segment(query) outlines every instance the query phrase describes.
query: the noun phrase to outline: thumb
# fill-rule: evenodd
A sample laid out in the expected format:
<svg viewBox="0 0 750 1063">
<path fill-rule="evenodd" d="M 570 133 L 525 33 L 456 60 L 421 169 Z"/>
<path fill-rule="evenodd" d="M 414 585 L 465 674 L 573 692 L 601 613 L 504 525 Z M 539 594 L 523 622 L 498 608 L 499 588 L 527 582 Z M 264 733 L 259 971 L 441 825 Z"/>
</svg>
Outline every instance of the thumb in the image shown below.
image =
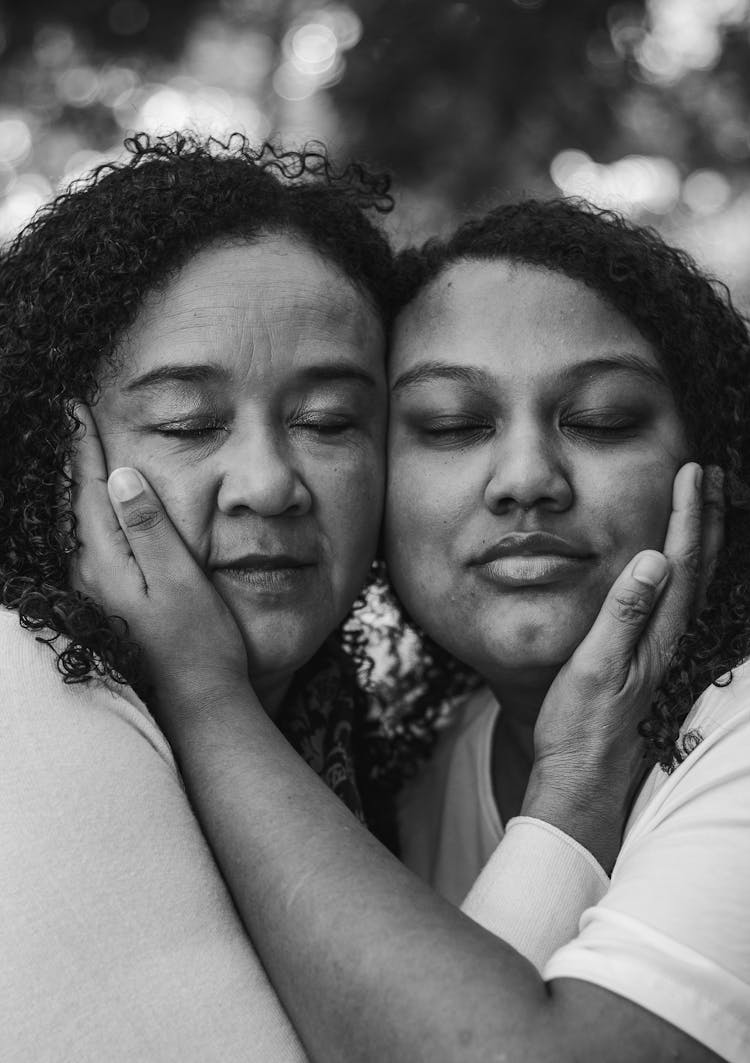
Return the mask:
<svg viewBox="0 0 750 1063">
<path fill-rule="evenodd" d="M 140 472 L 133 468 L 122 467 L 116 469 L 110 474 L 107 486 L 111 503 L 133 555 L 142 573 L 147 588 L 159 581 L 184 578 L 186 570 L 191 571 L 196 565 L 184 543 L 171 521 L 160 499 Z"/>
<path fill-rule="evenodd" d="M 627 679 L 634 651 L 650 619 L 669 576 L 670 566 L 666 556 L 654 550 L 645 550 L 638 554 L 620 575 L 610 589 L 592 627 L 571 658 L 569 664 L 583 674 L 606 678 L 620 689 Z"/>
</svg>

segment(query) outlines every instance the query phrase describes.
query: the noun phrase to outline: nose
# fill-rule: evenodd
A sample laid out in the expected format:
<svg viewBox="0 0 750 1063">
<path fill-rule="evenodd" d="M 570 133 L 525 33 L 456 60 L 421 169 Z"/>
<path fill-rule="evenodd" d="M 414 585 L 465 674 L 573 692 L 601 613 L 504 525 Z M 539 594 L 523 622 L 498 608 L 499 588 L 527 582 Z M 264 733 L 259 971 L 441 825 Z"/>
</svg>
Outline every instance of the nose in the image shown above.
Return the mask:
<svg viewBox="0 0 750 1063">
<path fill-rule="evenodd" d="M 263 517 L 304 515 L 312 506 L 312 497 L 296 464 L 288 441 L 272 425 L 256 425 L 241 434 L 236 432 L 221 448 L 219 453 L 222 465 L 217 500 L 218 509 L 227 516 L 247 511 Z"/>
<path fill-rule="evenodd" d="M 568 471 L 552 430 L 546 431 L 543 425 L 527 425 L 509 426 L 498 432 L 493 452 L 493 463 L 484 493 L 485 504 L 494 512 L 504 513 L 516 507 L 526 511 L 536 508 L 554 512 L 566 510 L 572 503 L 573 493 Z"/>
</svg>

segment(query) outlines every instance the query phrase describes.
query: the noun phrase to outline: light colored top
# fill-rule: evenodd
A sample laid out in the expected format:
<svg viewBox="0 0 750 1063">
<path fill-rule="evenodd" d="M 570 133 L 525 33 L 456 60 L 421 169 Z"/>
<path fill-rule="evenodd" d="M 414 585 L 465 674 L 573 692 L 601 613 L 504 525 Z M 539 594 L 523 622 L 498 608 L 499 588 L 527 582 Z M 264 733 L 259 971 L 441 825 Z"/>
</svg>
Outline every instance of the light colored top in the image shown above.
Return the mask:
<svg viewBox="0 0 750 1063">
<path fill-rule="evenodd" d="M 582 896 L 579 906 L 580 928 L 570 939 L 547 950 L 538 940 L 532 946 L 545 956 L 542 973 L 546 981 L 567 976 L 595 983 L 640 1005 L 689 1034 L 732 1063 L 746 1063 L 750 1058 L 750 737 L 750 664 L 737 668 L 729 686 L 708 688 L 696 702 L 683 729 L 699 729 L 704 741 L 670 776 L 655 768 L 644 783 L 631 814 L 609 887 L 592 907 Z M 485 926 L 530 922 L 536 900 L 515 899 L 526 911 L 507 912 L 513 857 L 504 836 L 492 795 L 489 748 L 499 708 L 487 691 L 471 699 L 466 716 L 445 735 L 435 758 L 402 801 L 400 820 L 406 862 L 453 901 L 479 876 L 466 901 L 471 915 Z M 540 850 L 539 879 L 547 887 L 554 885 L 554 868 L 547 850 Z M 572 882 L 592 882 L 585 860 L 580 859 L 568 873 Z M 539 832 L 520 859 L 527 878 Z M 427 834 L 420 836 L 419 816 L 427 816 Z M 563 918 L 570 918 L 570 895 Z"/>
<path fill-rule="evenodd" d="M 541 971 L 554 952 L 576 935 L 582 910 L 600 901 L 609 886 L 609 879 L 592 855 L 575 841 L 551 825 L 528 817 L 514 817 L 504 829 L 494 800 L 491 775 L 492 740 L 500 706 L 486 687 L 470 697 L 415 782 L 401 794 L 399 806 L 399 830 L 402 860 L 446 899 L 459 906 L 479 924 L 511 945 Z"/>
<path fill-rule="evenodd" d="M 0 1060 L 9 1063 L 300 1063 L 306 1057 L 243 929 L 186 798 L 169 747 L 144 706 L 131 689 L 96 679 L 84 685 L 63 683 L 53 651 L 19 626 L 18 615 L 0 608 Z"/>
</svg>

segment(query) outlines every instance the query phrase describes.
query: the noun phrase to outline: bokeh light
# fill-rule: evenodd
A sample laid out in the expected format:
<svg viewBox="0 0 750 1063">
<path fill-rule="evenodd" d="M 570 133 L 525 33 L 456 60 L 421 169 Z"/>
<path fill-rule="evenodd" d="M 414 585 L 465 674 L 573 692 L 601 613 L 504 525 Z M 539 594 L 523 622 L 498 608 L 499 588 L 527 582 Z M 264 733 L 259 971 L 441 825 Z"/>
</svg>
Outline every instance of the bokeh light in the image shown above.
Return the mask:
<svg viewBox="0 0 750 1063">
<path fill-rule="evenodd" d="M 731 186 L 726 177 L 716 170 L 696 170 L 686 178 L 682 187 L 682 199 L 686 206 L 695 214 L 705 216 L 711 215 L 723 209 L 729 202 L 731 195 Z"/>
<path fill-rule="evenodd" d="M 44 5 L 44 16 L 0 17 L 0 240 L 8 239 L 46 197 L 123 152 L 122 140 L 140 129 L 154 134 L 185 126 L 223 139 L 237 130 L 255 141 L 270 135 L 292 146 L 319 137 L 344 158 L 349 151 L 396 171 L 396 212 L 385 222 L 398 243 L 448 231 L 462 213 L 520 193 L 580 195 L 656 225 L 676 242 L 695 247 L 713 272 L 737 281 L 750 303 L 750 257 L 718 235 L 750 227 L 750 0 L 607 0 L 601 5 L 582 5 L 573 21 L 548 0 L 475 0 L 430 6 L 430 0 L 370 2 L 355 0 L 185 0 L 184 17 L 169 23 L 158 0 L 76 0 L 76 4 Z"/>
<path fill-rule="evenodd" d="M 75 38 L 71 29 L 63 25 L 53 24 L 42 24 L 35 34 L 32 51 L 35 60 L 40 66 L 53 68 L 62 66 L 70 60 L 75 50 Z"/>
<path fill-rule="evenodd" d="M 13 235 L 29 221 L 37 209 L 43 205 L 51 196 L 53 191 L 50 184 L 42 175 L 35 173 L 23 173 L 11 181 L 0 204 L 0 238 L 7 238 Z"/>
<path fill-rule="evenodd" d="M 676 166 L 668 158 L 631 155 L 607 164 L 596 163 L 584 152 L 571 149 L 559 153 L 552 161 L 550 171 L 551 180 L 564 195 L 583 197 L 600 207 L 613 208 L 626 213 L 645 212 L 664 215 L 674 208 L 679 199 L 681 187 L 680 176 Z"/>
<path fill-rule="evenodd" d="M 339 46 L 337 38 L 332 29 L 321 23 L 312 22 L 299 27 L 292 32 L 289 47 L 292 61 L 301 72 L 323 73 L 330 69 L 335 62 Z"/>
<path fill-rule="evenodd" d="M 739 24 L 746 19 L 748 12 L 748 0 L 650 0 L 648 6 L 649 28 L 634 44 L 633 53 L 643 72 L 648 78 L 661 83 L 673 83 L 691 70 L 706 70 L 713 67 L 721 56 L 723 31 L 726 27 Z"/>
<path fill-rule="evenodd" d="M 91 105 L 98 97 L 100 85 L 98 73 L 90 65 L 81 65 L 72 67 L 60 73 L 56 80 L 56 85 L 58 98 L 65 104 L 76 107 L 86 107 Z"/>
<path fill-rule="evenodd" d="M 0 111 L 0 162 L 16 165 L 23 162 L 30 154 L 32 146 L 32 137 L 30 128 L 25 120 L 12 114 L 4 115 Z"/>
</svg>

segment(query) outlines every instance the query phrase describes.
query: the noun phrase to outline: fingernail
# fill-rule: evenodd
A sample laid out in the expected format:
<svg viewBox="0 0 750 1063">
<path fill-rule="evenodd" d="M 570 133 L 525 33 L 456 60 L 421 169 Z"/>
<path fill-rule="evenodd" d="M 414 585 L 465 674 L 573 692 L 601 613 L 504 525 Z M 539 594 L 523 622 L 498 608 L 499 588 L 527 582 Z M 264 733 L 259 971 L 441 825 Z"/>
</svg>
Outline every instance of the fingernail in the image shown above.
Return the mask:
<svg viewBox="0 0 750 1063">
<path fill-rule="evenodd" d="M 144 486 L 141 476 L 134 468 L 118 468 L 111 473 L 108 482 L 111 494 L 118 502 L 127 502 L 135 498 L 144 491 Z"/>
<path fill-rule="evenodd" d="M 664 556 L 656 552 L 649 552 L 640 557 L 633 568 L 632 574 L 634 578 L 643 583 L 655 587 L 659 585 L 667 575 L 668 569 L 668 562 Z"/>
<path fill-rule="evenodd" d="M 700 491 L 702 487 L 703 475 L 703 470 L 701 466 L 697 464 L 695 472 L 695 486 L 697 491 Z"/>
</svg>

